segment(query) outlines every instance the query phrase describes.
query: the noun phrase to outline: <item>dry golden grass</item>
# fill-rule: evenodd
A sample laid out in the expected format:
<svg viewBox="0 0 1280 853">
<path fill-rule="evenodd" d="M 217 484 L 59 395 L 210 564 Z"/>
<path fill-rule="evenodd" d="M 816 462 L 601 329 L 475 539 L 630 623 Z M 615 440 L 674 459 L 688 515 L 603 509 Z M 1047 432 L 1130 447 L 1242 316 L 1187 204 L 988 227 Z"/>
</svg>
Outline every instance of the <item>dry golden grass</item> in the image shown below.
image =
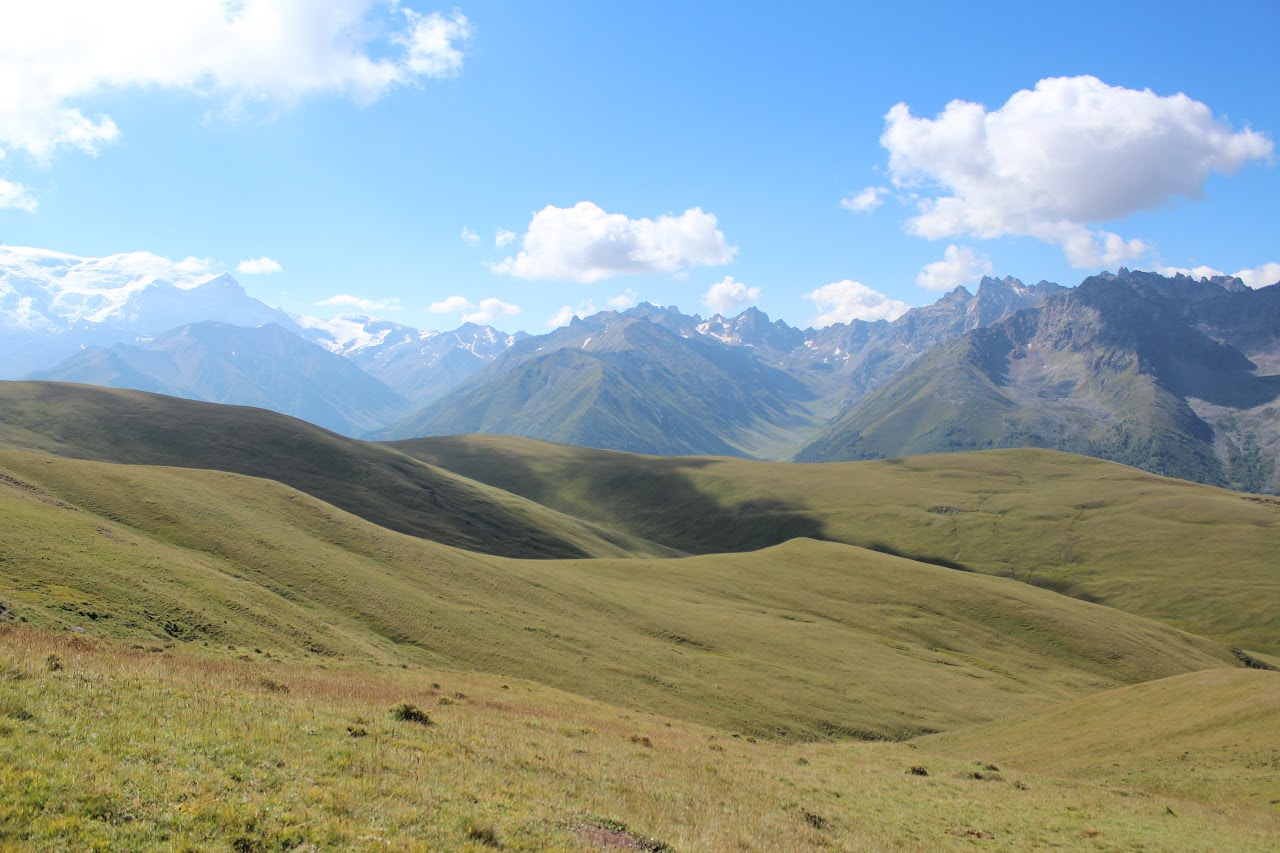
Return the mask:
<svg viewBox="0 0 1280 853">
<path fill-rule="evenodd" d="M 1274 810 L 1145 789 L 1138 780 L 1123 783 L 988 769 L 982 752 L 946 758 L 923 744 L 771 743 L 585 700 L 531 683 L 422 668 L 338 668 L 209 660 L 134 650 L 108 642 L 10 627 L 0 632 L 0 849 L 357 850 L 592 850 L 590 827 L 620 828 L 675 850 L 867 850 L 1194 849 L 1269 850 L 1280 827 Z M 389 709 L 408 701 L 429 712 L 433 725 L 396 721 Z M 926 767 L 927 777 L 907 772 L 913 765 Z"/>
</svg>

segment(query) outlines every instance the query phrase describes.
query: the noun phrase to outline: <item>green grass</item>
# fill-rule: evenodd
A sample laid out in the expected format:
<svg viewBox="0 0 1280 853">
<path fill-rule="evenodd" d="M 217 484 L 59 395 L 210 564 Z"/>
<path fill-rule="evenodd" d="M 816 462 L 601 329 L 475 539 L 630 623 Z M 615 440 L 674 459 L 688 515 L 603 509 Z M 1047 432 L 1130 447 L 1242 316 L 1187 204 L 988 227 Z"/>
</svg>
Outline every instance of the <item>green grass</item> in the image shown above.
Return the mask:
<svg viewBox="0 0 1280 853">
<path fill-rule="evenodd" d="M 209 404 L 141 392 L 62 383 L 0 381 L 0 448 L 42 451 L 66 457 L 130 464 L 155 465 L 224 471 L 277 480 L 383 527 L 478 552 L 527 557 L 583 557 L 669 554 L 650 543 L 592 525 L 409 458 L 383 446 L 351 440 L 299 420 L 260 409 Z"/>
<path fill-rule="evenodd" d="M 1045 450 L 1009 450 L 935 455 L 869 462 L 808 464 L 770 463 L 725 458 L 637 456 L 500 436 L 466 436 L 395 442 L 399 451 L 587 520 L 692 553 L 751 550 L 806 536 L 878 549 L 1059 590 L 1256 651 L 1280 654 L 1280 499 L 1244 494 L 1161 477 L 1109 462 Z"/>
<path fill-rule="evenodd" d="M 528 682 L 430 669 L 319 668 L 296 664 L 200 660 L 184 654 L 139 652 L 101 641 L 0 626 L 0 691 L 23 717 L 0 716 L 0 849 L 31 850 L 599 850 L 600 832 L 617 842 L 644 839 L 672 850 L 835 851 L 918 850 L 1271 850 L 1280 825 L 1275 807 L 1204 799 L 1201 791 L 1174 793 L 1145 787 L 1142 779 L 1105 781 L 980 764 L 967 755 L 952 757 L 922 743 L 770 743 L 587 700 Z M 397 721 L 390 711 L 405 701 L 430 709 L 433 725 Z M 1240 764 L 1238 755 L 1208 753 L 1200 765 L 1224 776 Z M 47 665 L 51 654 L 63 664 L 56 672 Z M 924 766 L 927 777 L 906 772 Z"/>
<path fill-rule="evenodd" d="M 1269 807 L 1280 805 L 1280 673 L 1254 670 L 1212 670 L 1163 679 L 1074 700 L 1031 716 L 932 737 L 920 742 L 923 749 L 957 757 L 981 755 L 1008 768 L 1027 768 L 1110 785 L 1127 786 L 1206 801 Z"/>
<path fill-rule="evenodd" d="M 666 560 L 521 561 L 469 553 L 382 529 L 275 482 L 216 472 L 115 465 L 6 451 L 0 458 L 0 569 L 0 602 L 38 626 L 72 628 L 141 644 L 178 643 L 210 654 L 422 664 L 519 676 L 596 698 L 759 736 L 898 738 L 1044 707 L 1061 699 L 1164 676 L 1238 663 L 1229 648 L 1132 616 L 1008 580 L 945 569 L 840 544 L 801 540 L 759 552 Z"/>
</svg>

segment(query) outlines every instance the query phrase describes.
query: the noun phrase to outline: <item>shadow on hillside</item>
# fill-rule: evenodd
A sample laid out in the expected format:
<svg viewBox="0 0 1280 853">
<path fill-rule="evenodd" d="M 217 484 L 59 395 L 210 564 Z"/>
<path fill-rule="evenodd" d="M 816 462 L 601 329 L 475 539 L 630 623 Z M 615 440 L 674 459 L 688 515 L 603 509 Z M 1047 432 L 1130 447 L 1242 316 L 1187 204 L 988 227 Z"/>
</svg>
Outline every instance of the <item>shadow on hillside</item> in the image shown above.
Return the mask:
<svg viewBox="0 0 1280 853">
<path fill-rule="evenodd" d="M 828 539 L 823 521 L 800 504 L 778 498 L 755 498 L 741 501 L 725 500 L 700 488 L 690 472 L 718 463 L 711 459 L 671 457 L 658 466 L 648 463 L 644 457 L 584 449 L 578 457 L 559 461 L 553 473 L 538 470 L 520 454 L 471 445 L 458 436 L 395 443 L 391 446 L 412 456 L 574 516 L 692 554 L 754 551 L 796 538 Z"/>
</svg>

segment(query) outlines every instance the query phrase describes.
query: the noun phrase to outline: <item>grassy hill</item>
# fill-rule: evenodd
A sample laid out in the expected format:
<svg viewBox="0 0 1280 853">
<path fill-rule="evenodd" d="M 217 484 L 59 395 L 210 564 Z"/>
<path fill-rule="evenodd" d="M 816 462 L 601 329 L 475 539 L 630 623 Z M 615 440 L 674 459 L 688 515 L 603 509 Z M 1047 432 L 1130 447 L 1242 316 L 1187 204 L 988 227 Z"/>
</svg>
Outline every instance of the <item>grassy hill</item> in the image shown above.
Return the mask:
<svg viewBox="0 0 1280 853">
<path fill-rule="evenodd" d="M 395 442 L 396 450 L 576 516 L 691 553 L 759 549 L 801 536 L 846 543 L 1031 583 L 1156 619 L 1256 651 L 1280 654 L 1280 501 L 1161 477 L 1113 463 L 1044 450 L 1005 450 L 849 463 L 791 464 L 720 458 L 645 457 L 498 436 L 464 436 Z"/>
<path fill-rule="evenodd" d="M 581 557 L 671 553 L 666 549 L 580 521 L 409 458 L 387 448 L 348 439 L 302 421 L 260 409 L 215 405 L 139 392 L 60 383 L 0 382 L 0 448 L 39 450 L 68 457 L 112 462 L 226 471 L 280 481 L 383 527 L 479 552 L 536 557 Z"/>
<path fill-rule="evenodd" d="M 1222 802 L 1275 806 L 1280 792 L 1280 673 L 1255 670 L 1211 670 L 1163 679 L 1082 698 L 1027 717 L 928 738 L 920 746 L 949 756 L 981 755 L 1007 769 L 1032 767 L 1041 772 Z"/>
<path fill-rule="evenodd" d="M 206 655 L 379 664 L 417 664 L 526 678 L 579 694 L 757 736 L 901 738 L 1044 707 L 1063 699 L 1131 683 L 1239 663 L 1228 647 L 1156 623 L 1008 580 L 945 569 L 841 544 L 801 540 L 759 552 L 659 560 L 521 561 L 469 553 L 380 528 L 279 483 L 225 473 L 68 460 L 34 453 L 2 452 L 0 464 L 0 604 L 38 628 L 77 628 L 91 635 L 149 645 L 172 643 Z"/>
<path fill-rule="evenodd" d="M 1020 767 L 1016 772 L 941 754 L 929 743 L 760 743 L 674 719 L 601 704 L 529 682 L 431 669 L 325 669 L 299 664 L 209 660 L 0 625 L 0 847 L 20 849 L 349 850 L 423 849 L 475 851 L 678 850 L 1026 850 L 1030 849 L 1271 850 L 1280 824 L 1275 808 L 1147 789 L 1140 780 L 1123 783 L 1064 777 Z M 1242 765 L 1236 753 L 1197 754 L 1197 767 L 1223 777 Z M 430 725 L 398 719 L 390 711 L 407 701 L 429 715 Z"/>
</svg>

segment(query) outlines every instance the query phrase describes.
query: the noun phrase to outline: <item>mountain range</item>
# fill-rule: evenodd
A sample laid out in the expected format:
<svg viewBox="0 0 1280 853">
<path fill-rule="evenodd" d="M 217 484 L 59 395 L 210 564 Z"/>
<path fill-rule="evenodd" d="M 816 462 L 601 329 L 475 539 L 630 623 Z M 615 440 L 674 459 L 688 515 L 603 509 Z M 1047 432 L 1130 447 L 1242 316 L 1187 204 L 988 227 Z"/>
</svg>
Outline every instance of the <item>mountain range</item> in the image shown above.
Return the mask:
<svg viewBox="0 0 1280 853">
<path fill-rule="evenodd" d="M 0 378 L 49 379 L 146 390 L 194 399 L 275 409 L 350 436 L 398 439 L 469 433 L 497 433 L 656 455 L 724 455 L 777 460 L 822 461 L 878 458 L 924 452 L 1030 446 L 1084 453 L 1206 483 L 1260 492 L 1280 489 L 1280 423 L 1274 403 L 1280 378 L 1280 288 L 1249 289 L 1239 279 L 1172 277 L 1126 269 L 1091 277 L 1075 288 L 984 276 L 974 293 L 961 287 L 892 321 L 860 321 L 800 330 L 750 307 L 734 317 L 692 315 L 648 304 L 590 315 L 543 335 L 509 334 L 475 323 L 440 333 L 357 314 L 324 319 L 290 315 L 250 297 L 232 277 L 154 269 L 143 254 L 92 260 L 5 246 L 0 249 Z"/>
</svg>

